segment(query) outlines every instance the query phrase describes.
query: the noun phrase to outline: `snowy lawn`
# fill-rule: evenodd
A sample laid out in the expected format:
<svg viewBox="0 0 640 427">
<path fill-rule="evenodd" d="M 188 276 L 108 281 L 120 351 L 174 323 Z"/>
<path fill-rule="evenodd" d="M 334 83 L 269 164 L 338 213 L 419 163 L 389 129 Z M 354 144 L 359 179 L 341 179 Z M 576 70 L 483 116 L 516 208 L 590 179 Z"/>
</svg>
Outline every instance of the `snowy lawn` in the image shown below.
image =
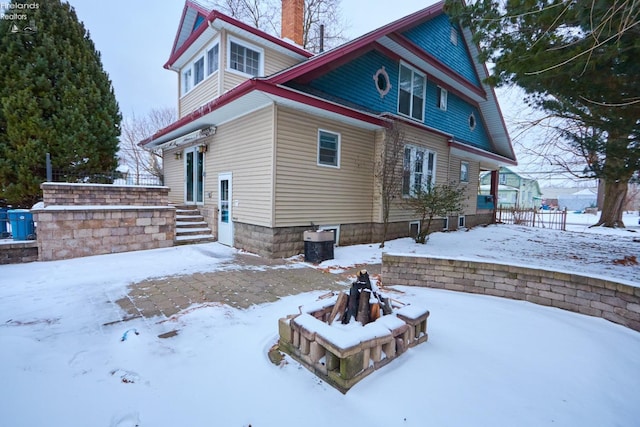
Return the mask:
<svg viewBox="0 0 640 427">
<path fill-rule="evenodd" d="M 277 319 L 313 301 L 322 293 L 300 294 L 242 311 L 216 304 L 192 308 L 171 319 L 139 319 L 105 326 L 122 315 L 111 301 L 126 294 L 128 284 L 148 278 L 220 269 L 221 262 L 231 260 L 235 251 L 215 243 L 43 263 L 0 266 L 0 426 L 95 426 L 118 427 L 141 426 L 419 426 L 635 426 L 640 418 L 640 334 L 607 321 L 519 301 L 420 288 L 400 288 L 430 309 L 428 340 L 365 379 L 343 395 L 291 360 L 281 368 L 269 363 L 266 352 L 277 339 Z M 639 255 L 640 243 L 631 223 L 629 229 L 607 234 L 557 232 L 508 226 L 480 227 L 467 232 L 435 233 L 424 247 L 405 239 L 389 242 L 385 250 L 507 262 L 610 277 L 640 286 L 638 266 L 619 266 L 612 261 L 623 256 Z M 323 267 L 335 268 L 380 260 L 377 244 L 336 249 L 336 260 L 323 263 Z M 178 329 L 175 337 L 161 339 L 157 335 Z"/>
</svg>

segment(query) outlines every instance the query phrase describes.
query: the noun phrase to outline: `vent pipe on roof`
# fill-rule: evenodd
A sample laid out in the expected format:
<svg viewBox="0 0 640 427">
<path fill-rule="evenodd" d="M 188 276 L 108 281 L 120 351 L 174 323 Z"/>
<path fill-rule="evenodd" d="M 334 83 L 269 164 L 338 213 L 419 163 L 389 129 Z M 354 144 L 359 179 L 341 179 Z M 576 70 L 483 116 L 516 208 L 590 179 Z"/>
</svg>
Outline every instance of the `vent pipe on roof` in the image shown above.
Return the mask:
<svg viewBox="0 0 640 427">
<path fill-rule="evenodd" d="M 320 27 L 320 40 L 319 51 L 321 54 L 324 50 L 324 31 L 325 29 L 324 24 L 321 24 Z"/>
<path fill-rule="evenodd" d="M 303 46 L 304 0 L 282 0 L 281 34 L 281 37 L 292 41 L 300 46 Z"/>
</svg>

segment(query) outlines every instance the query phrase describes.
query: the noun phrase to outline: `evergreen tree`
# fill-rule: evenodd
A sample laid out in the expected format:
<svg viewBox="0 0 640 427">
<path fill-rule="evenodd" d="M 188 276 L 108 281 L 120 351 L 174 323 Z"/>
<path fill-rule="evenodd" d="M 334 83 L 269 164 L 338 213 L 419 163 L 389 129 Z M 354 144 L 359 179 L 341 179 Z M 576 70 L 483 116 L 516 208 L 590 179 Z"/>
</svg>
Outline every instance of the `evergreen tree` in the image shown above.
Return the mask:
<svg viewBox="0 0 640 427">
<path fill-rule="evenodd" d="M 448 0 L 449 13 L 474 31 L 475 41 L 479 42 L 482 52 L 481 60 L 488 60 L 496 65 L 490 82 L 494 84 L 516 84 L 526 91 L 528 104 L 545 111 L 551 117 L 562 119 L 557 129 L 560 138 L 552 143 L 566 145 L 568 153 L 573 153 L 582 158 L 586 178 L 601 178 L 606 183 L 601 217 L 598 225 L 623 228 L 622 213 L 628 185 L 640 169 L 640 46 L 639 4 L 635 1 L 579 0 L 478 0 L 466 6 L 459 0 Z"/>
<path fill-rule="evenodd" d="M 39 1 L 37 9 L 16 9 L 29 18 L 25 21 L 0 20 L 0 199 L 15 206 L 29 207 L 39 199 L 41 194 L 40 185 L 46 178 L 45 153 L 51 153 L 53 170 L 64 170 L 81 181 L 91 181 L 91 174 L 114 171 L 117 166 L 117 156 L 121 117 L 110 79 L 103 69 L 100 56 L 83 25 L 70 5 L 59 0 Z M 13 0 L 11 4 L 30 4 L 25 0 Z M 12 25 L 18 25 L 18 31 L 12 31 Z M 23 30 L 28 25 L 32 31 Z"/>
</svg>

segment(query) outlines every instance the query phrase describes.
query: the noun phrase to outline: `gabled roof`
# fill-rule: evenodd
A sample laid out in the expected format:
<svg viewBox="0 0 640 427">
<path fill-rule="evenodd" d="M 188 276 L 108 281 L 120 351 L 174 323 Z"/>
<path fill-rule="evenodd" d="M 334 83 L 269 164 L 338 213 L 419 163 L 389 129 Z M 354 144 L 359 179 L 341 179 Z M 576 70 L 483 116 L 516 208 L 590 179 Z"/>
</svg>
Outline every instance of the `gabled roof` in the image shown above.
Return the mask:
<svg viewBox="0 0 640 427">
<path fill-rule="evenodd" d="M 174 65 L 194 44 L 208 29 L 214 28 L 219 29 L 225 27 L 233 27 L 237 32 L 245 33 L 251 37 L 257 37 L 264 43 L 272 44 L 275 49 L 294 55 L 298 56 L 302 59 L 312 57 L 312 53 L 294 44 L 273 36 L 224 14 L 216 10 L 210 11 L 205 8 L 193 0 L 186 0 L 179 26 L 174 41 L 170 57 L 163 68 L 174 69 Z"/>
<path fill-rule="evenodd" d="M 377 29 L 335 48 L 314 56 L 280 72 L 264 78 L 255 78 L 241 85 L 217 99 L 212 100 L 197 110 L 167 128 L 160 131 L 141 143 L 155 146 L 169 141 L 184 127 L 185 132 L 195 130 L 194 124 L 203 122 L 206 115 L 215 121 L 215 110 L 230 104 L 254 90 L 259 90 L 281 99 L 294 100 L 298 105 L 314 107 L 319 111 L 341 115 L 345 114 L 347 118 L 360 120 L 370 125 L 383 126 L 388 120 L 384 119 L 385 114 L 379 115 L 371 114 L 331 102 L 286 86 L 287 83 L 304 80 L 332 69 L 368 50 L 376 49 L 404 60 L 441 82 L 454 89 L 464 98 L 476 103 L 485 121 L 497 154 L 475 149 L 476 154 L 481 154 L 499 161 L 504 164 L 516 164 L 515 155 L 494 90 L 483 82 L 479 88 L 432 56 L 424 52 L 403 36 L 402 32 L 416 26 L 444 13 L 444 0 L 435 4 Z M 239 28 L 249 30 L 245 24 L 214 11 L 207 16 L 208 21 L 212 22 L 216 19 L 232 23 Z M 473 44 L 470 31 L 465 28 L 462 39 L 472 57 L 477 58 L 478 48 Z M 485 66 L 475 61 L 479 81 L 483 81 L 489 75 Z M 458 143 L 451 138 L 451 143 L 463 151 L 468 150 L 464 144 Z M 261 33 L 265 38 L 274 38 L 258 30 L 250 29 L 255 34 Z M 171 64 L 182 48 L 178 49 L 167 64 Z M 190 38 L 198 38 L 200 29 L 196 29 Z"/>
</svg>

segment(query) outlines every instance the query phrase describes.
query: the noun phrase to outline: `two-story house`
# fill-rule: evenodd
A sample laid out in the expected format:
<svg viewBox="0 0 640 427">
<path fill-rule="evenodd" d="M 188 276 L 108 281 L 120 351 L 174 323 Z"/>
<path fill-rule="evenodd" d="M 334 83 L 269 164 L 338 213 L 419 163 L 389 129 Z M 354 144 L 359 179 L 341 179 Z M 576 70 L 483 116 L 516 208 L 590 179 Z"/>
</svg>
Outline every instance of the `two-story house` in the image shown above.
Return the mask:
<svg viewBox="0 0 640 427">
<path fill-rule="evenodd" d="M 496 206 L 506 208 L 522 208 L 527 209 L 540 207 L 542 202 L 542 194 L 537 180 L 525 177 L 505 167 L 501 167 L 499 171 L 498 185 L 498 202 Z M 480 189 L 479 194 L 488 195 L 491 193 L 491 174 L 487 173 L 483 173 L 480 178 Z"/>
<path fill-rule="evenodd" d="M 390 129 L 402 128 L 402 152 L 396 178 L 402 181 L 391 205 L 389 238 L 409 235 L 418 218 L 402 204 L 419 186 L 455 183 L 464 187 L 469 195 L 463 215 L 448 223 L 471 226 L 492 221 L 491 212 L 476 209 L 479 174 L 491 170 L 496 193 L 498 168 L 517 163 L 494 91 L 484 83 L 488 69 L 476 59 L 478 54 L 469 30 L 451 22 L 440 2 L 316 56 L 301 48 L 303 0 L 283 0 L 282 39 L 272 36 L 218 12 L 205 10 L 199 4 L 187 0 L 169 60 L 165 67 L 176 72 L 179 83 L 179 119 L 140 144 L 163 150 L 165 179 L 173 203 L 198 205 L 220 243 L 273 257 L 288 256 L 303 252 L 302 234 L 311 224 L 335 230 L 337 243 L 344 245 L 379 241 L 383 222 L 383 207 L 379 166 L 381 157 L 389 154 Z"/>
</svg>

